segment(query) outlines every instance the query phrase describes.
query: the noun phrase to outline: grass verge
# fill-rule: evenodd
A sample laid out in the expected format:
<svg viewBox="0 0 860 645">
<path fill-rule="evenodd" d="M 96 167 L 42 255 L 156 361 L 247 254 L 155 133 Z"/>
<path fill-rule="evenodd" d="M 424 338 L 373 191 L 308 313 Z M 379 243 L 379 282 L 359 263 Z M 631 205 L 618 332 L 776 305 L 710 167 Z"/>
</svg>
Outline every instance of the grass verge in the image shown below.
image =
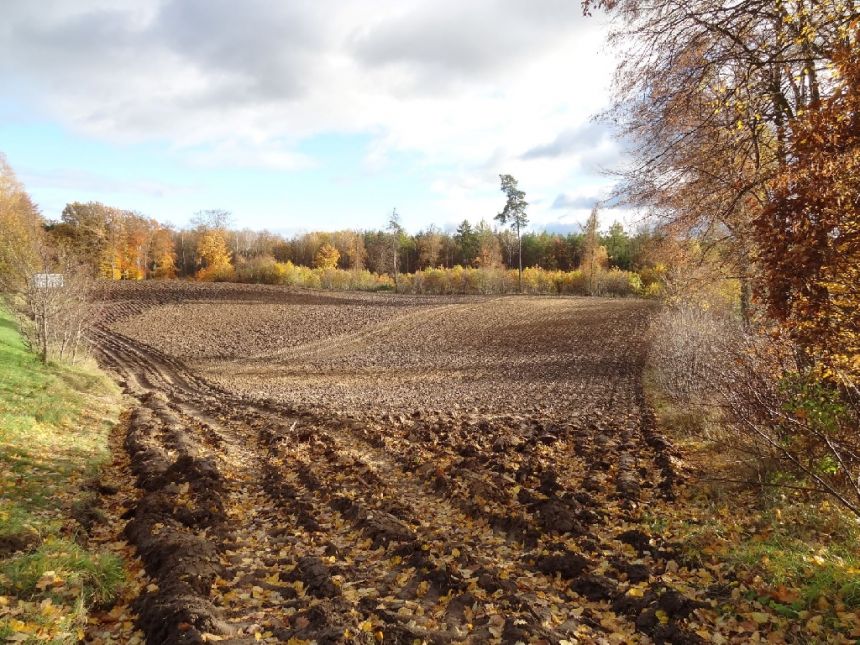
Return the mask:
<svg viewBox="0 0 860 645">
<path fill-rule="evenodd" d="M 0 308 L 0 640 L 11 642 L 76 642 L 82 638 L 89 607 L 111 604 L 124 580 L 122 560 L 112 553 L 89 551 L 83 525 L 74 518 L 90 507 L 94 492 L 86 487 L 109 457 L 108 435 L 120 416 L 121 396 L 119 389 L 94 367 L 43 365 L 25 347 L 10 315 Z"/>
<path fill-rule="evenodd" d="M 860 642 L 860 522 L 819 495 L 793 489 L 756 485 L 752 477 L 731 454 L 729 436 L 724 432 L 718 407 L 677 405 L 664 396 L 653 378 L 645 377 L 646 396 L 657 417 L 658 428 L 680 448 L 692 476 L 674 516 L 651 517 L 652 528 L 683 545 L 688 562 L 714 569 L 736 581 L 722 610 L 738 614 L 738 606 L 744 606 L 741 616 L 772 637 L 800 637 L 802 642 L 842 642 L 842 638 Z"/>
</svg>

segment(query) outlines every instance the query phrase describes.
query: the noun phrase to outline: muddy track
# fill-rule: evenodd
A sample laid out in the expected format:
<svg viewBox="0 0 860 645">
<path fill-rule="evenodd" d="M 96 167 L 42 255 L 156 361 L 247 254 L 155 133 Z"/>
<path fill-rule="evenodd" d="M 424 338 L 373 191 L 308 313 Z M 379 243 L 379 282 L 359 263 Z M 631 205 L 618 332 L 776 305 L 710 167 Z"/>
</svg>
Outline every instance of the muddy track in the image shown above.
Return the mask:
<svg viewBox="0 0 860 645">
<path fill-rule="evenodd" d="M 660 581 L 668 562 L 678 557 L 673 547 L 653 539 L 641 526 L 641 508 L 668 502 L 678 481 L 669 443 L 657 434 L 637 389 L 624 395 L 624 414 L 613 410 L 615 389 L 604 402 L 587 403 L 563 416 L 539 411 L 528 414 L 415 410 L 411 415 L 360 409 L 345 413 L 234 390 L 205 380 L 180 360 L 117 331 L 117 323 L 140 315 L 149 307 L 125 303 L 110 309 L 93 338 L 102 359 L 137 402 L 126 441 L 142 496 L 125 529 L 157 585 L 137 601 L 141 627 L 151 643 L 203 642 L 209 634 L 240 642 L 285 642 L 292 638 L 325 642 L 553 642 L 611 637 L 621 643 L 646 634 L 659 642 L 698 642 L 685 623 L 699 601 L 679 594 Z M 608 624 L 602 617 L 608 610 L 618 619 Z M 348 338 L 351 346 L 373 331 Z M 659 609 L 669 620 L 655 619 Z"/>
</svg>

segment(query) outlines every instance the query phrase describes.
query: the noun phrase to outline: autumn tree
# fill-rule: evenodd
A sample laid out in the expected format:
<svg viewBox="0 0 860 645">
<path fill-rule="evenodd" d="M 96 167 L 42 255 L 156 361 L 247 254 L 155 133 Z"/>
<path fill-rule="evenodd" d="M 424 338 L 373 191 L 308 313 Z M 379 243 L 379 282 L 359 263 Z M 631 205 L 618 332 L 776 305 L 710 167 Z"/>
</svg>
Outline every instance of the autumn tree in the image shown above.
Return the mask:
<svg viewBox="0 0 860 645">
<path fill-rule="evenodd" d="M 333 269 L 337 267 L 337 264 L 340 257 L 340 253 L 335 247 L 328 243 L 324 243 L 317 252 L 314 261 L 314 265 L 316 268 L 329 269 Z"/>
<path fill-rule="evenodd" d="M 122 231 L 118 221 L 120 215 L 117 209 L 98 202 L 71 202 L 63 208 L 60 222 L 50 228 L 51 235 L 57 243 L 61 245 L 82 263 L 88 263 L 100 277 L 111 279 L 121 279 L 122 250 L 121 245 Z"/>
<path fill-rule="evenodd" d="M 526 208 L 528 204 L 525 200 L 525 192 L 518 189 L 518 182 L 511 174 L 500 174 L 501 191 L 505 193 L 507 199 L 503 210 L 494 217 L 503 225 L 508 224 L 516 232 L 518 247 L 518 272 L 519 288 L 522 293 L 522 254 L 521 231 L 528 223 Z"/>
<path fill-rule="evenodd" d="M 773 188 L 765 208 L 754 223 L 764 277 L 761 292 L 773 317 L 785 323 L 792 337 L 804 353 L 804 362 L 837 371 L 857 387 L 860 383 L 860 54 L 856 48 L 843 47 L 835 58 L 838 87 L 827 97 L 810 105 L 809 109 L 787 123 L 786 161 L 773 181 Z"/>
<path fill-rule="evenodd" d="M 475 228 L 474 234 L 477 242 L 477 255 L 475 259 L 475 265 L 481 268 L 494 268 L 499 266 L 502 262 L 501 249 L 499 241 L 493 230 L 486 221 L 482 220 Z"/>
<path fill-rule="evenodd" d="M 729 359 L 713 361 L 708 391 L 719 392 L 726 421 L 786 469 L 794 477 L 831 495 L 860 515 L 860 503 L 846 503 L 842 490 L 860 497 L 860 447 L 857 443 L 858 396 L 857 291 L 857 162 L 856 53 L 860 47 L 856 1 L 758 0 L 584 0 L 585 11 L 600 7 L 615 15 L 613 41 L 622 47 L 612 116 L 634 152 L 619 194 L 630 204 L 658 216 L 663 231 L 677 248 L 699 255 L 689 266 L 709 268 L 714 281 L 737 282 L 741 326 L 711 326 L 729 338 L 709 338 L 709 344 L 727 346 Z M 687 365 L 702 365 L 701 356 L 687 355 Z M 766 310 L 751 298 L 756 286 Z M 787 336 L 794 343 L 789 352 L 782 342 Z M 740 341 L 746 343 L 743 353 L 734 352 Z M 690 308 L 704 317 L 705 307 Z"/>
<path fill-rule="evenodd" d="M 73 202 L 66 205 L 58 222 L 49 224 L 47 228 L 52 244 L 56 245 L 75 258 L 77 263 L 91 267 L 93 273 L 101 278 L 114 279 L 146 279 L 155 269 L 155 250 L 156 238 L 162 248 L 160 258 L 164 259 L 163 247 L 172 233 L 162 233 L 164 227 L 157 221 L 140 213 L 105 205 L 98 202 Z"/>
<path fill-rule="evenodd" d="M 198 268 L 196 278 L 200 280 L 220 280 L 229 279 L 233 273 L 233 268 L 227 236 L 229 224 L 232 216 L 230 212 L 219 209 L 210 209 L 197 212 L 191 219 L 191 223 L 196 236 L 195 257 L 195 263 Z"/>
<path fill-rule="evenodd" d="M 608 257 L 606 248 L 600 244 L 598 210 L 595 205 L 584 227 L 584 232 L 582 256 L 580 267 L 586 278 L 588 286 L 588 293 L 594 295 L 597 291 L 597 280 L 599 273 L 605 269 Z"/>
<path fill-rule="evenodd" d="M 629 204 L 651 210 L 672 233 L 681 236 L 706 232 L 715 243 L 707 245 L 706 258 L 717 268 L 715 279 L 734 278 L 740 282 L 740 308 L 746 322 L 751 321 L 751 288 L 765 259 L 756 248 L 752 223 L 768 202 L 769 182 L 788 158 L 791 134 L 789 122 L 832 93 L 835 87 L 830 70 L 839 47 L 858 47 L 851 25 L 857 18 L 856 2 L 808 3 L 804 0 L 726 2 L 722 0 L 583 0 L 584 11 L 602 8 L 617 17 L 611 39 L 620 49 L 614 106 L 607 116 L 619 123 L 625 140 L 631 143 L 635 161 L 625 172 L 626 180 L 620 192 Z"/>
<path fill-rule="evenodd" d="M 118 268 L 121 279 L 139 280 L 148 277 L 152 236 L 158 223 L 148 221 L 143 217 L 135 213 L 121 213 L 116 223 L 120 231 L 117 241 Z"/>
<path fill-rule="evenodd" d="M 36 261 L 35 243 L 41 236 L 44 223 L 42 216 L 7 161 L 4 155 L 0 154 L 0 278 L 5 277 L 6 283 L 17 274 L 12 268 L 22 263 L 28 264 Z M 0 289 L 11 288 L 11 284 L 0 284 Z"/>
<path fill-rule="evenodd" d="M 233 268 L 224 232 L 218 228 L 203 232 L 199 239 L 196 251 L 197 262 L 200 268 L 196 276 L 199 280 L 218 280 L 230 274 Z"/>
<path fill-rule="evenodd" d="M 85 331 L 93 319 L 89 296 L 92 286 L 90 271 L 80 266 L 75 257 L 64 248 L 53 243 L 53 239 L 45 233 L 45 223 L 36 207 L 16 177 L 4 157 L 0 154 L 0 296 L 11 313 L 17 318 L 24 340 L 43 362 L 53 359 L 76 361 L 84 344 Z"/>
<path fill-rule="evenodd" d="M 422 268 L 435 267 L 438 263 L 443 243 L 443 236 L 439 230 L 435 225 L 431 225 L 425 230 L 419 233 L 416 237 L 416 243 L 418 259 L 418 268 Z"/>
<path fill-rule="evenodd" d="M 177 254 L 175 248 L 172 229 L 165 227 L 160 227 L 154 232 L 151 244 L 152 246 L 151 252 L 152 266 L 151 277 L 156 278 L 175 278 L 177 270 Z"/>
<path fill-rule="evenodd" d="M 339 231 L 333 234 L 334 245 L 340 253 L 340 261 L 345 263 L 345 267 L 354 270 L 360 270 L 364 268 L 367 255 L 363 237 L 361 234 L 355 231 L 346 230 L 344 231 Z"/>
</svg>

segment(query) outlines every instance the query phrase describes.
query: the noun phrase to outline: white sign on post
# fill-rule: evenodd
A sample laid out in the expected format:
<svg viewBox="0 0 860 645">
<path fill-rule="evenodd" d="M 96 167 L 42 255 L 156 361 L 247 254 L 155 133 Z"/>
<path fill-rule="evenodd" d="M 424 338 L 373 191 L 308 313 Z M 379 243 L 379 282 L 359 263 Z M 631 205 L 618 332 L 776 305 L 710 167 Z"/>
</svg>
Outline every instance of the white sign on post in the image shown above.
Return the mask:
<svg viewBox="0 0 860 645">
<path fill-rule="evenodd" d="M 62 288 L 64 285 L 63 274 L 38 273 L 40 274 L 35 274 L 33 278 L 34 286 L 41 289 L 58 288 Z"/>
</svg>

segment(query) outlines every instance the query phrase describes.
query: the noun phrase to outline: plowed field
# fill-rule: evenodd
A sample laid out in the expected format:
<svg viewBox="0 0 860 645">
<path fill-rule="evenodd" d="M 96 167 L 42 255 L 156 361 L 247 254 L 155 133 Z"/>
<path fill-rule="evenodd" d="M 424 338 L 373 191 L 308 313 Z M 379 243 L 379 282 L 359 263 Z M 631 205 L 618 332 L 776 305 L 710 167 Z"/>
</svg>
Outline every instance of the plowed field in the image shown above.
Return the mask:
<svg viewBox="0 0 860 645">
<path fill-rule="evenodd" d="M 258 286 L 145 283 L 111 287 L 96 340 L 104 364 L 113 369 L 137 401 L 126 439 L 141 497 L 126 530 L 157 584 L 137 602 L 141 625 L 151 643 L 228 639 L 232 642 L 521 642 L 699 642 L 695 632 L 712 619 L 702 610 L 709 591 L 671 581 L 683 563 L 675 547 L 648 534 L 642 510 L 654 517 L 671 504 L 678 481 L 670 446 L 655 430 L 640 387 L 649 306 L 642 301 L 556 298 L 428 298 L 359 294 L 329 295 Z"/>
</svg>

